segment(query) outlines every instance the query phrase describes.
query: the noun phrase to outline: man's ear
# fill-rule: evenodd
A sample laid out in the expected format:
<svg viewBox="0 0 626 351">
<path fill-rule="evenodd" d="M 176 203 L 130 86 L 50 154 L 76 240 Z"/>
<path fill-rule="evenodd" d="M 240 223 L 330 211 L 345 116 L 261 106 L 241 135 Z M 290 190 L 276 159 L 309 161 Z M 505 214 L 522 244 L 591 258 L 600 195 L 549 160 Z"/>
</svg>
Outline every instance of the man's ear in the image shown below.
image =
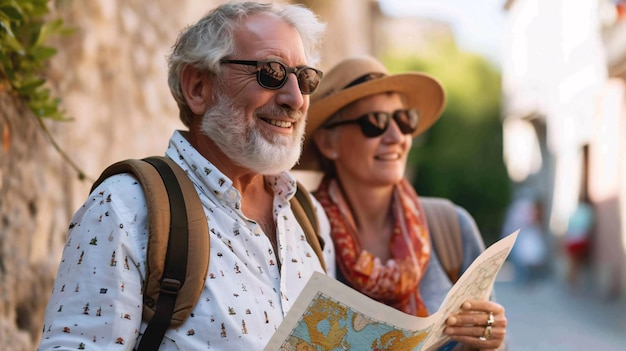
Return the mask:
<svg viewBox="0 0 626 351">
<path fill-rule="evenodd" d="M 321 154 L 328 159 L 335 160 L 338 156 L 335 145 L 336 138 L 334 138 L 334 134 L 329 131 L 324 129 L 319 129 L 313 136 L 313 141 L 316 145 Z"/>
<path fill-rule="evenodd" d="M 196 115 L 203 115 L 207 108 L 207 107 L 211 100 L 212 92 L 212 82 L 208 73 L 204 72 L 201 70 L 190 65 L 188 65 L 183 68 L 181 76 L 181 90 L 184 98 L 192 112 Z"/>
</svg>

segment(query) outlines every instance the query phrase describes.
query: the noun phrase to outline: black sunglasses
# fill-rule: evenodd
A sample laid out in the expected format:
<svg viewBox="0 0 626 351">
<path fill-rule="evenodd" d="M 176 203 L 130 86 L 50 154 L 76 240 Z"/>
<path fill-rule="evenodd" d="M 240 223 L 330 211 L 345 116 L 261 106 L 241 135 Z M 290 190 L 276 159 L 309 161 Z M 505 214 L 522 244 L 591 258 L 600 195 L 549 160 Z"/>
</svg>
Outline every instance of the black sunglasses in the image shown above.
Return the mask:
<svg viewBox="0 0 626 351">
<path fill-rule="evenodd" d="M 328 129 L 347 124 L 359 124 L 362 132 L 364 136 L 371 138 L 377 137 L 383 134 L 389 126 L 391 119 L 395 120 L 399 128 L 403 134 L 412 134 L 418 129 L 419 114 L 416 109 L 400 109 L 391 113 L 389 112 L 370 112 L 356 119 L 340 121 L 323 126 L 323 128 Z"/>
<path fill-rule="evenodd" d="M 236 60 L 222 59 L 220 62 L 224 64 L 236 64 L 247 65 L 256 67 L 256 75 L 258 84 L 267 89 L 279 89 L 284 85 L 287 80 L 289 72 L 296 75 L 300 92 L 304 95 L 310 95 L 316 90 L 323 75 L 323 72 L 314 68 L 306 66 L 294 67 L 290 67 L 280 62 L 268 60 L 264 61 L 240 60 Z"/>
</svg>

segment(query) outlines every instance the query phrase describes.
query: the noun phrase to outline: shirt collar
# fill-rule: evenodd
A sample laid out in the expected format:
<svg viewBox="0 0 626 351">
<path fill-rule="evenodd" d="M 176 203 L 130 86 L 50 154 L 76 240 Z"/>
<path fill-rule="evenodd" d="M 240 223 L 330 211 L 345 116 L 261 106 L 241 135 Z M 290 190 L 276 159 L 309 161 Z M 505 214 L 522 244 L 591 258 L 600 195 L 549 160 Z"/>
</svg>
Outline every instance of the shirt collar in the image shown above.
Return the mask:
<svg viewBox="0 0 626 351">
<path fill-rule="evenodd" d="M 188 174 L 191 180 L 209 197 L 215 197 L 220 200 L 234 205 L 240 203 L 241 196 L 238 190 L 233 187 L 232 181 L 210 162 L 203 157 L 189 142 L 180 131 L 176 130 L 170 139 L 169 146 L 165 154 L 179 164 Z M 296 180 L 290 172 L 282 172 L 278 174 L 265 176 L 265 180 L 270 185 L 279 201 L 283 203 L 289 201 L 296 191 Z"/>
</svg>

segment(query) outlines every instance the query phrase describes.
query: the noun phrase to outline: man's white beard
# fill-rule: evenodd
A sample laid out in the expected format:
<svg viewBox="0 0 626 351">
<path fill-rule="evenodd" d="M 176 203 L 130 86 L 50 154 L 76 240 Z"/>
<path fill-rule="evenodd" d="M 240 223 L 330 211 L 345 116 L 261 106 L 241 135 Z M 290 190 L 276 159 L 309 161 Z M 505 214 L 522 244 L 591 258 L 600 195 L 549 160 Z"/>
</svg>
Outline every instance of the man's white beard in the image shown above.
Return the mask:
<svg viewBox="0 0 626 351">
<path fill-rule="evenodd" d="M 305 117 L 300 111 L 278 107 L 264 108 L 258 111 L 265 115 L 274 116 L 289 115 L 297 121 L 294 125 L 296 129 L 294 135 L 288 136 L 276 134 L 263 136 L 257 123 L 265 123 L 255 119 L 247 120 L 243 109 L 232 105 L 226 95 L 220 92 L 216 92 L 214 97 L 216 102 L 215 106 L 206 111 L 203 117 L 201 131 L 216 143 L 220 150 L 230 158 L 233 163 L 251 170 L 260 174 L 272 175 L 289 170 L 295 165 L 300 156 L 304 137 Z"/>
</svg>

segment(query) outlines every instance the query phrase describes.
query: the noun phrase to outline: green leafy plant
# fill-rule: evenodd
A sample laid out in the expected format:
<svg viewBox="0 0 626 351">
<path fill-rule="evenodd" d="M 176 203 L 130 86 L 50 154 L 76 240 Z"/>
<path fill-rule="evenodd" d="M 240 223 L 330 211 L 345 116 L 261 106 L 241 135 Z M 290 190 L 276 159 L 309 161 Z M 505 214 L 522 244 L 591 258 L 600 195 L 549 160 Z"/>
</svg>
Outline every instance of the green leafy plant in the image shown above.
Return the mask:
<svg viewBox="0 0 626 351">
<path fill-rule="evenodd" d="M 60 108 L 60 100 L 53 97 L 49 88 L 45 86 L 46 80 L 44 75 L 46 62 L 58 52 L 45 44 L 51 35 L 70 34 L 72 30 L 65 27 L 60 19 L 50 20 L 46 18 L 49 13 L 48 0 L 0 0 L 0 91 L 7 90 L 25 101 L 37 120 L 46 137 L 65 160 L 77 173 L 80 180 L 87 178 L 84 173 L 58 145 L 43 122 L 42 118 L 48 118 L 60 121 L 70 120 Z M 8 137 L 4 137 L 4 148 L 8 150 Z"/>
<path fill-rule="evenodd" d="M 33 113 L 40 118 L 44 117 L 59 120 L 64 120 L 68 119 L 59 107 L 60 101 L 52 96 L 49 88 L 45 87 L 45 79 L 42 72 L 48 59 L 57 53 L 55 49 L 44 44 L 51 35 L 70 33 L 69 29 L 64 27 L 61 19 L 46 21 L 45 17 L 49 13 L 48 0 L 0 0 L 0 76 L 2 88 L 7 88 L 25 101 Z"/>
</svg>

